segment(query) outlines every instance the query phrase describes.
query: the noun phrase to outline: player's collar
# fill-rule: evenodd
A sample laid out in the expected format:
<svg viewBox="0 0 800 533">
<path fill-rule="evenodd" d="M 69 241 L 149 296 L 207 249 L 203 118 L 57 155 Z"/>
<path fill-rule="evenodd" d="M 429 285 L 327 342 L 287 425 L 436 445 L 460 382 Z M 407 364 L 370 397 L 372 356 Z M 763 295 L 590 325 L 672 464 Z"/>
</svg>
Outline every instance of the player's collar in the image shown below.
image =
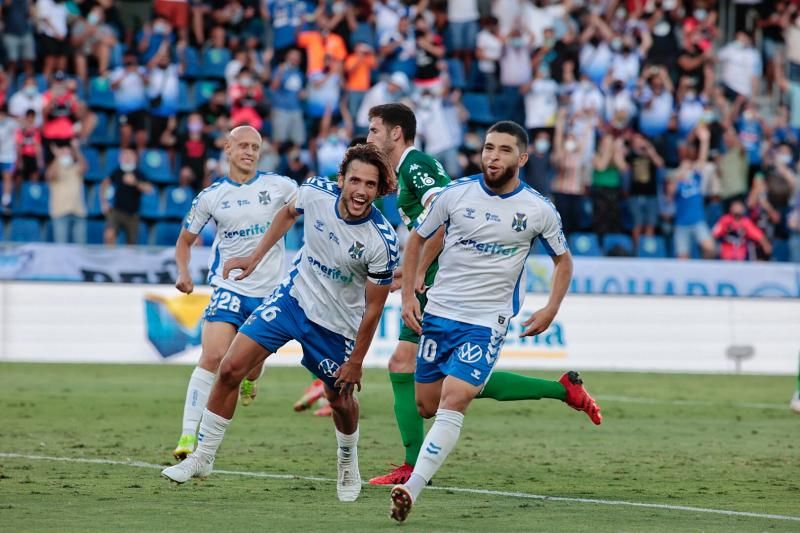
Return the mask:
<svg viewBox="0 0 800 533">
<path fill-rule="evenodd" d="M 260 173 L 256 172 L 254 176 L 250 179 L 243 183 L 240 183 L 233 180 L 228 176 L 224 176 L 223 180 L 237 187 L 243 186 L 244 185 L 248 185 L 254 182 L 258 178 Z"/>
<path fill-rule="evenodd" d="M 486 184 L 484 179 L 484 175 L 482 173 L 480 176 L 479 182 L 483 190 L 490 196 L 496 196 L 502 199 L 508 198 L 516 194 L 521 191 L 525 188 L 525 184 L 522 179 L 519 179 L 519 185 L 515 189 L 508 193 L 502 194 L 498 194 L 490 190 Z"/>
<path fill-rule="evenodd" d="M 411 145 L 404 150 L 395 169 L 395 172 L 399 172 L 400 167 L 402 164 L 404 160 L 410 152 L 416 149 L 415 145 Z"/>
<path fill-rule="evenodd" d="M 366 222 L 372 218 L 375 209 L 374 204 L 370 204 L 370 209 L 365 216 L 360 219 L 352 220 L 348 220 L 341 216 L 339 209 L 339 202 L 341 198 L 341 195 L 337 195 L 336 200 L 334 204 L 334 211 L 338 219 L 345 223 L 349 225 L 357 225 Z"/>
</svg>

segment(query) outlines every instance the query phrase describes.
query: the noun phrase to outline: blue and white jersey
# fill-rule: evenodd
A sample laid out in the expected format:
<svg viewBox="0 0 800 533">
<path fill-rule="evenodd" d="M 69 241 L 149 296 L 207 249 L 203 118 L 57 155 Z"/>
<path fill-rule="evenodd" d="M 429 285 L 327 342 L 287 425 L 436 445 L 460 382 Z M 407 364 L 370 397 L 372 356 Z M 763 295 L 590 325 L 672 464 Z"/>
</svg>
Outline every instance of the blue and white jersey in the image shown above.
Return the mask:
<svg viewBox="0 0 800 533">
<path fill-rule="evenodd" d="M 510 318 L 518 313 L 524 298 L 525 282 L 525 261 L 534 240 L 538 237 L 550 255 L 562 255 L 568 251 L 559 216 L 554 206 L 537 192 L 522 182 L 513 192 L 499 196 L 486 188 L 482 174 L 457 180 L 446 187 L 432 203 L 428 213 L 423 213 L 417 232 L 427 239 L 442 225 L 446 226 L 444 247 L 439 259 L 439 269 L 432 288 L 428 292 L 427 313 L 452 320 L 493 328 L 506 327 Z"/>
<path fill-rule="evenodd" d="M 224 262 L 231 258 L 250 255 L 269 227 L 276 213 L 293 198 L 297 190 L 297 184 L 289 178 L 276 174 L 259 172 L 248 182 L 239 184 L 226 177 L 214 183 L 199 193 L 184 221 L 185 230 L 198 235 L 209 220 L 214 219 L 217 229 L 209 262 L 208 282 L 215 287 L 221 287 L 244 296 L 266 297 L 282 279 L 284 266 L 284 245 L 282 239 L 268 252 L 253 273 L 242 281 L 222 278 Z"/>
<path fill-rule="evenodd" d="M 304 213 L 304 244 L 294 262 L 294 267 L 290 273 L 290 292 L 311 321 L 350 339 L 355 339 L 365 308 L 365 290 L 367 280 L 377 285 L 389 285 L 398 262 L 399 248 L 396 234 L 392 226 L 376 208 L 372 207 L 370 213 L 360 220 L 345 221 L 338 211 L 340 188 L 327 178 L 315 177 L 302 184 L 298 190 L 295 206 L 298 212 Z"/>
</svg>

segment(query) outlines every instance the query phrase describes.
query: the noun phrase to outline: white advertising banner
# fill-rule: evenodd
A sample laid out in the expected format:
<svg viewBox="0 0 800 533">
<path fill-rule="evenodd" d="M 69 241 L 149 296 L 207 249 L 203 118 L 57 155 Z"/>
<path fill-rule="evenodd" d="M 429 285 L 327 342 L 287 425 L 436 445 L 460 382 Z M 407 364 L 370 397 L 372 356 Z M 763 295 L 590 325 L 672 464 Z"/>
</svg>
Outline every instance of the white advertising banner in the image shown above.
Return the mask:
<svg viewBox="0 0 800 533">
<path fill-rule="evenodd" d="M 527 297 L 522 313 L 513 321 L 499 362 L 500 368 L 587 369 L 688 372 L 734 372 L 737 364 L 725 354 L 731 346 L 753 347 L 753 356 L 740 362 L 743 372 L 783 374 L 796 373 L 800 348 L 800 301 L 793 299 L 770 299 L 603 296 L 568 295 L 556 320 L 546 332 L 534 338 L 519 339 L 520 323 L 545 302 L 545 295 L 534 294 Z M 0 361 L 162 363 L 194 364 L 199 356 L 201 317 L 210 293 L 202 290 L 190 296 L 180 295 L 170 286 L 75 283 L 0 283 Z M 398 294 L 391 294 L 365 365 L 384 368 L 396 342 L 400 324 L 400 300 Z M 293 341 L 268 360 L 268 364 L 297 364 L 302 354 L 299 345 Z"/>
</svg>

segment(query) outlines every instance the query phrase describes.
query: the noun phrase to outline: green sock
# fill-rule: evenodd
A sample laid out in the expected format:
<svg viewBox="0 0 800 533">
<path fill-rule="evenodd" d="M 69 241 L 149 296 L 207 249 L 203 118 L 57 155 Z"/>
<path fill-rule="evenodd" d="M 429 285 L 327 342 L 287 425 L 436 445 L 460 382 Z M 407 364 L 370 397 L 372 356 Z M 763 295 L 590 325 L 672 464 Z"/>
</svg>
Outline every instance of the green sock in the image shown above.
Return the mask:
<svg viewBox="0 0 800 533">
<path fill-rule="evenodd" d="M 567 398 L 564 386 L 557 381 L 546 380 L 538 378 L 525 376 L 508 372 L 493 372 L 484 388 L 477 398 L 490 398 L 501 401 L 536 400 L 544 398 L 558 399 L 563 401 Z"/>
<path fill-rule="evenodd" d="M 389 374 L 392 385 L 394 397 L 394 410 L 397 423 L 405 449 L 405 462 L 411 465 L 415 464 L 424 440 L 424 430 L 423 419 L 418 412 L 415 399 L 415 390 L 414 373 L 390 373 Z"/>
</svg>

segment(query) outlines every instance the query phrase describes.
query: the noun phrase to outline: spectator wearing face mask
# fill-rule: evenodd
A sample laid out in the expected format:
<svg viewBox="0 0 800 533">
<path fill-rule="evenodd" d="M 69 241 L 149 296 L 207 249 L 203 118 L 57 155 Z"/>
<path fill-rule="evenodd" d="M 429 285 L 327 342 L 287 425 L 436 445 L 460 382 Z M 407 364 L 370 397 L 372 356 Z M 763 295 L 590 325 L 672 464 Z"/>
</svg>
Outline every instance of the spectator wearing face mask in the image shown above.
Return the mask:
<svg viewBox="0 0 800 533">
<path fill-rule="evenodd" d="M 201 177 L 204 173 L 206 161 L 210 156 L 211 147 L 215 146 L 215 141 L 208 135 L 204 131 L 204 126 L 202 115 L 197 112 L 189 113 L 186 124 L 186 133 L 180 137 L 177 143 L 182 164 L 190 168 L 194 175 Z M 216 147 L 221 149 L 224 139 L 221 138 L 216 141 Z"/>
<path fill-rule="evenodd" d="M 123 58 L 123 66 L 119 67 L 112 72 L 110 80 L 112 89 L 114 93 L 114 99 L 120 125 L 120 146 L 129 146 L 134 140 L 137 147 L 142 150 L 147 144 L 147 134 L 148 102 L 146 90 L 147 80 L 145 68 L 139 65 L 136 54 L 132 51 L 127 51 Z"/>
<path fill-rule="evenodd" d="M 252 74 L 248 67 L 244 67 L 239 72 L 236 82 L 229 87 L 228 95 L 231 106 L 231 124 L 235 127 L 241 125 L 249 125 L 260 131 L 263 125 L 264 99 L 264 92 L 261 84 Z"/>
<path fill-rule="evenodd" d="M 300 148 L 296 146 L 294 146 L 288 151 L 286 161 L 281 170 L 280 174 L 284 175 L 291 178 L 296 181 L 300 186 L 306 179 L 312 175 L 312 172 L 309 166 L 303 161 Z"/>
<path fill-rule="evenodd" d="M 100 197 L 101 201 L 101 208 L 106 217 L 106 226 L 104 234 L 104 242 L 108 245 L 115 244 L 118 232 L 121 228 L 125 232 L 127 245 L 137 244 L 139 228 L 139 212 L 141 200 L 141 194 L 152 192 L 152 185 L 146 181 L 144 176 L 137 167 L 137 153 L 132 149 L 126 148 L 120 152 L 118 168 L 112 172 L 110 176 L 101 183 Z M 108 203 L 108 187 L 114 185 L 113 205 Z"/>
<path fill-rule="evenodd" d="M 664 168 L 664 161 L 644 135 L 635 132 L 631 137 L 630 148 L 628 159 L 630 169 L 629 204 L 634 226 L 632 231 L 633 243 L 637 246 L 641 235 L 653 236 L 658 218 L 658 190 L 660 181 L 660 175 Z"/>
<path fill-rule="evenodd" d="M 759 88 L 763 69 L 761 56 L 753 45 L 751 36 L 743 31 L 738 31 L 735 40 L 718 51 L 717 57 L 721 65 L 720 81 L 722 82 L 726 96 L 730 100 L 734 100 L 739 97 L 752 98 L 760 93 Z"/>
<path fill-rule="evenodd" d="M 44 168 L 44 160 L 42 138 L 40 130 L 35 124 L 35 111 L 29 110 L 21 121 L 19 129 L 17 131 L 17 145 L 18 149 L 17 166 L 18 175 L 24 180 L 35 181 L 39 179 L 40 169 Z"/>
<path fill-rule="evenodd" d="M 441 66 L 440 61 L 445 55 L 446 51 L 441 37 L 432 31 L 423 15 L 418 15 L 415 20 L 416 53 L 416 69 L 414 83 L 417 88 L 434 90 L 438 88 L 441 82 Z"/>
<path fill-rule="evenodd" d="M 158 52 L 165 42 L 171 44 L 173 39 L 171 26 L 167 19 L 157 14 L 153 18 L 152 23 L 146 23 L 136 37 L 136 49 L 138 53 L 141 64 L 147 64 Z M 223 46 L 224 44 L 224 33 L 223 35 Z"/>
<path fill-rule="evenodd" d="M 480 86 L 485 90 L 491 101 L 499 86 L 498 72 L 499 68 L 498 63 L 502 56 L 503 48 L 503 39 L 499 32 L 498 19 L 495 17 L 487 17 L 482 20 L 482 28 L 477 35 L 476 42 L 476 57 L 478 61 L 478 69 L 480 82 Z"/>
<path fill-rule="evenodd" d="M 84 177 L 87 167 L 77 142 L 73 141 L 69 146 L 64 147 L 52 146 L 54 158 L 44 174 L 50 186 L 49 211 L 52 222 L 54 243 L 86 244 L 86 207 L 84 199 Z"/>
<path fill-rule="evenodd" d="M 496 100 L 498 106 L 497 113 L 501 119 L 518 120 L 518 117 L 524 113 L 524 108 L 520 89 L 533 79 L 531 65 L 531 53 L 532 49 L 530 37 L 522 31 L 519 27 L 515 27 L 505 40 L 503 51 L 500 61 L 500 81 L 502 88 L 502 96 Z"/>
<path fill-rule="evenodd" d="M 772 248 L 770 243 L 764 234 L 750 219 L 745 216 L 745 205 L 740 199 L 732 203 L 728 214 L 723 215 L 713 228 L 712 235 L 720 242 L 720 256 L 721 260 L 738 261 L 746 261 L 749 255 L 748 250 L 750 244 L 758 244 L 767 256 L 771 255 Z"/>
<path fill-rule="evenodd" d="M 762 161 L 762 153 L 764 149 L 764 133 L 766 128 L 765 124 L 758 111 L 756 106 L 748 102 L 745 106 L 740 118 L 736 125 L 741 143 L 748 155 L 748 177 L 751 182 L 756 172 L 761 169 Z M 736 106 L 734 106 L 733 115 L 736 116 Z"/>
<path fill-rule="evenodd" d="M 44 106 L 43 97 L 38 88 L 36 78 L 32 76 L 27 76 L 24 81 L 21 89 L 13 94 L 8 103 L 9 113 L 18 119 L 24 118 L 28 110 L 33 110 L 35 114 L 35 126 L 40 127 L 43 123 L 43 110 Z"/>
<path fill-rule="evenodd" d="M 610 131 L 606 131 L 601 140 L 596 154 L 593 159 L 592 185 L 591 192 L 593 211 L 593 229 L 597 234 L 618 233 L 622 230 L 620 205 L 622 197 L 623 178 L 629 167 L 626 159 L 627 151 L 624 136 L 620 134 L 614 134 Z"/>
<path fill-rule="evenodd" d="M 556 170 L 551 189 L 555 205 L 560 213 L 565 234 L 569 234 L 583 229 L 582 221 L 586 203 L 585 198 L 587 187 L 584 159 L 582 155 L 586 147 L 588 132 L 583 136 L 577 135 L 572 131 L 566 131 L 566 111 L 562 109 L 559 114 L 555 132 L 553 162 Z"/>
<path fill-rule="evenodd" d="M 299 50 L 291 48 L 285 56 L 285 61 L 278 67 L 273 76 L 271 84 L 272 94 L 272 140 L 278 144 L 290 141 L 299 146 L 306 142 L 306 129 L 302 109 L 301 101 L 304 95 L 304 77 L 300 68 L 301 58 Z"/>
<path fill-rule="evenodd" d="M 179 87 L 182 68 L 180 64 L 172 62 L 169 47 L 165 43 L 159 51 L 150 61 L 147 66 L 147 94 L 150 110 L 150 146 L 173 149 L 177 140 L 175 134 L 177 127 L 177 116 L 179 104 Z"/>
<path fill-rule="evenodd" d="M 544 128 L 551 134 L 554 130 L 558 109 L 558 95 L 559 89 L 558 85 L 550 76 L 549 66 L 540 66 L 536 72 L 534 80 L 522 86 L 520 91 L 524 98 L 525 116 L 525 126 L 529 131 L 529 136 L 534 137 L 534 131 Z"/>
<path fill-rule="evenodd" d="M 653 138 L 663 134 L 666 130 L 673 111 L 674 100 L 672 94 L 672 83 L 668 73 L 663 67 L 649 67 L 642 76 L 646 84 L 640 92 L 638 98 L 640 109 L 638 129 L 647 136 Z"/>
<path fill-rule="evenodd" d="M 391 31 L 379 32 L 379 65 L 382 72 L 389 74 L 400 71 L 410 78 L 414 77 L 416 70 L 416 44 L 415 31 L 408 16 L 403 16 L 398 19 L 395 27 Z"/>
<path fill-rule="evenodd" d="M 2 177 L 2 208 L 7 208 L 11 202 L 13 187 L 13 179 L 16 168 L 17 158 L 18 125 L 16 120 L 8 114 L 7 106 L 4 104 L 0 104 L 0 177 Z"/>
<path fill-rule="evenodd" d="M 525 180 L 527 184 L 545 196 L 550 196 L 551 192 L 551 182 L 555 176 L 556 168 L 553 162 L 554 156 L 552 151 L 550 134 L 546 131 L 538 131 L 533 137 L 533 141 L 528 150 L 529 157 L 525 167 Z"/>
<path fill-rule="evenodd" d="M 612 64 L 614 53 L 609 44 L 614 37 L 613 33 L 606 23 L 597 15 L 593 13 L 588 16 L 589 24 L 580 36 L 581 48 L 579 57 L 580 73 L 588 77 L 590 81 L 596 85 L 601 85 Z"/>
</svg>

